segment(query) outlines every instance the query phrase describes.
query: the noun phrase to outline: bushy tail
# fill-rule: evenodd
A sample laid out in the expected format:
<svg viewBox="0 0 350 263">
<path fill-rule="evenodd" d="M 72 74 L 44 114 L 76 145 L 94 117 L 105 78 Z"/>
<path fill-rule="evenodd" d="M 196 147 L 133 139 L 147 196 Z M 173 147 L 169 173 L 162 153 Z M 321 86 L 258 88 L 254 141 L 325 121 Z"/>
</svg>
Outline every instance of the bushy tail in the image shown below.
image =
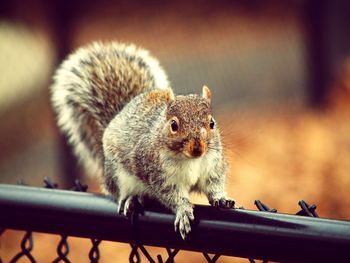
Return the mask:
<svg viewBox="0 0 350 263">
<path fill-rule="evenodd" d="M 101 174 L 103 170 L 103 159 L 102 138 L 104 130 L 113 117 L 134 97 L 147 90 L 157 88 L 165 88 L 169 87 L 167 76 L 156 59 L 151 56 L 146 50 L 130 45 L 113 42 L 108 44 L 94 43 L 88 46 L 80 48 L 69 56 L 61 65 L 56 72 L 53 85 L 51 87 L 52 102 L 60 129 L 67 135 L 69 142 L 73 147 L 74 153 L 83 164 L 88 174 Z"/>
</svg>

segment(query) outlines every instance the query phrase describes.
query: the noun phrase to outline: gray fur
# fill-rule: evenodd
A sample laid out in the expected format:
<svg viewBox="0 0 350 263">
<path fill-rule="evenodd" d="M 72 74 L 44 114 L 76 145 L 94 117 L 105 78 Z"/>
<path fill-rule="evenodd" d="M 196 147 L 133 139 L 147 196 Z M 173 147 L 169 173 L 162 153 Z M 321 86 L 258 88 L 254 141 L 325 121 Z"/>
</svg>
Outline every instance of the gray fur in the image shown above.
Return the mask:
<svg viewBox="0 0 350 263">
<path fill-rule="evenodd" d="M 117 162 L 114 174 L 120 181 L 125 183 L 125 175 L 129 178 L 132 185 L 131 178 L 137 178 L 138 184 L 131 186 L 125 186 L 130 188 L 127 192 L 123 192 L 122 200 L 138 196 L 146 196 L 156 199 L 176 213 L 175 228 L 179 230 L 184 239 L 190 230 L 190 223 L 193 219 L 193 209 L 189 199 L 189 193 L 193 191 L 205 193 L 211 204 L 224 207 L 233 207 L 234 202 L 226 197 L 225 184 L 227 169 L 227 164 L 223 155 L 222 147 L 218 129 L 210 141 L 207 154 L 198 159 L 191 159 L 176 151 L 171 144 L 166 131 L 167 123 L 167 116 L 169 112 L 169 104 L 165 99 L 152 104 L 147 103 L 149 91 L 134 98 L 110 123 L 107 127 L 103 139 L 103 147 L 105 152 L 106 162 Z M 193 119 L 196 113 L 191 114 L 182 110 L 182 117 L 190 117 L 189 122 L 184 126 L 186 137 L 199 136 L 199 129 L 193 126 Z M 177 178 L 182 171 L 187 176 L 193 176 L 187 173 L 187 166 L 192 166 L 191 162 L 202 162 L 194 172 L 200 173 L 195 181 L 188 180 L 188 186 L 186 179 Z M 188 96 L 187 100 L 199 99 L 194 96 Z M 122 172 L 117 169 L 121 166 Z M 124 170 L 129 171 L 126 175 Z"/>
<path fill-rule="evenodd" d="M 99 171 L 103 171 L 101 178 L 104 191 L 113 196 L 118 205 L 118 211 L 128 215 L 134 209 L 136 200 L 142 203 L 143 197 L 146 196 L 157 200 L 175 213 L 175 227 L 184 239 L 191 229 L 191 222 L 194 218 L 192 205 L 189 200 L 189 194 L 194 191 L 206 194 L 210 204 L 223 207 L 233 207 L 234 201 L 226 197 L 225 186 L 227 164 L 224 156 L 218 127 L 210 128 L 209 123 L 211 119 L 210 91 L 207 87 L 203 88 L 203 95 L 174 96 L 171 89 L 167 89 L 168 85 L 167 77 L 156 60 L 144 50 L 118 43 L 104 44 L 96 43 L 85 48 L 81 48 L 67 59 L 58 70 L 55 76 L 55 82 L 51 88 L 54 107 L 57 113 L 59 126 L 67 134 L 76 154 L 89 170 L 93 164 Z M 175 116 L 178 123 L 178 131 L 173 131 L 170 124 Z M 199 149 L 200 154 L 194 155 L 194 148 Z"/>
</svg>

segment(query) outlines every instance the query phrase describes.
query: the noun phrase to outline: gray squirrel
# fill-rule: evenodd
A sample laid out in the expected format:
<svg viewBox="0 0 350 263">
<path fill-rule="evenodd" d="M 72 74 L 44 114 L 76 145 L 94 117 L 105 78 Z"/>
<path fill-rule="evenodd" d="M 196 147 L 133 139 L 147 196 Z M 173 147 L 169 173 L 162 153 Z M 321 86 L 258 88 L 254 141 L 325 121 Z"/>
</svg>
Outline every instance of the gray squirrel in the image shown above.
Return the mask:
<svg viewBox="0 0 350 263">
<path fill-rule="evenodd" d="M 154 199 L 175 213 L 175 231 L 179 231 L 183 240 L 191 230 L 191 222 L 194 218 L 192 205 L 189 200 L 189 194 L 194 191 L 206 194 L 211 205 L 224 208 L 234 208 L 234 201 L 227 197 L 225 189 L 226 174 L 228 169 L 227 162 L 224 156 L 219 128 L 211 113 L 211 93 L 208 87 L 204 86 L 201 95 L 175 95 L 169 85 L 167 76 L 157 60 L 146 51 L 133 45 L 114 42 L 106 43 L 96 42 L 74 51 L 57 69 L 51 89 L 52 104 L 57 116 L 58 125 L 67 136 L 75 154 L 89 172 L 100 175 L 102 188 L 107 194 L 111 195 L 117 204 L 119 213 L 129 216 L 136 206 L 137 202 L 142 204 L 144 197 Z"/>
</svg>

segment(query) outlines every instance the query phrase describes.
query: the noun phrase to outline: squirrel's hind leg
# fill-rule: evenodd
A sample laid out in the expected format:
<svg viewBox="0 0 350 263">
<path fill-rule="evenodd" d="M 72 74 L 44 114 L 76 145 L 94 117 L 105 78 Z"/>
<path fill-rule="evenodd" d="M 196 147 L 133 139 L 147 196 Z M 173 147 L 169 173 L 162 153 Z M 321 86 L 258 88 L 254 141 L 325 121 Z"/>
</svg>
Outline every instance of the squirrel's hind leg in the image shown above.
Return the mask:
<svg viewBox="0 0 350 263">
<path fill-rule="evenodd" d="M 102 191 L 106 194 L 111 196 L 115 202 L 119 203 L 118 202 L 120 198 L 120 190 L 118 184 L 117 179 L 114 175 L 113 177 L 113 170 L 112 166 L 105 162 L 104 173 L 104 175 L 102 179 L 101 178 L 102 183 L 101 185 Z"/>
<path fill-rule="evenodd" d="M 105 163 L 104 176 L 104 185 L 110 195 L 112 195 L 118 206 L 117 210 L 119 214 L 123 214 L 129 217 L 135 209 L 141 210 L 143 203 L 143 193 L 145 188 L 141 180 L 134 175 L 128 172 L 128 170 L 119 162 L 115 159 L 109 158 L 108 159 L 109 155 L 106 155 L 104 165 Z"/>
</svg>

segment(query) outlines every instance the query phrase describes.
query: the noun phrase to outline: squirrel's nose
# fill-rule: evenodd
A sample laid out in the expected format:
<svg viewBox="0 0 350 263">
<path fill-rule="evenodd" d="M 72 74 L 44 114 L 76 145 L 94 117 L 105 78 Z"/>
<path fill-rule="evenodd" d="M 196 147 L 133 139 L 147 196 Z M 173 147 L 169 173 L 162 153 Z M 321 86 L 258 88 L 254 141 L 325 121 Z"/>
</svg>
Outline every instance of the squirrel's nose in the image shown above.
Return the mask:
<svg viewBox="0 0 350 263">
<path fill-rule="evenodd" d="M 195 157 L 198 157 L 202 155 L 202 150 L 200 146 L 195 146 L 197 147 L 194 147 L 192 151 L 192 155 Z"/>
<path fill-rule="evenodd" d="M 187 148 L 186 153 L 187 157 L 198 158 L 202 156 L 203 156 L 206 151 L 207 146 L 205 142 L 206 141 L 204 141 L 200 139 L 196 138 L 194 139 L 189 141 L 188 145 L 187 143 Z"/>
</svg>

